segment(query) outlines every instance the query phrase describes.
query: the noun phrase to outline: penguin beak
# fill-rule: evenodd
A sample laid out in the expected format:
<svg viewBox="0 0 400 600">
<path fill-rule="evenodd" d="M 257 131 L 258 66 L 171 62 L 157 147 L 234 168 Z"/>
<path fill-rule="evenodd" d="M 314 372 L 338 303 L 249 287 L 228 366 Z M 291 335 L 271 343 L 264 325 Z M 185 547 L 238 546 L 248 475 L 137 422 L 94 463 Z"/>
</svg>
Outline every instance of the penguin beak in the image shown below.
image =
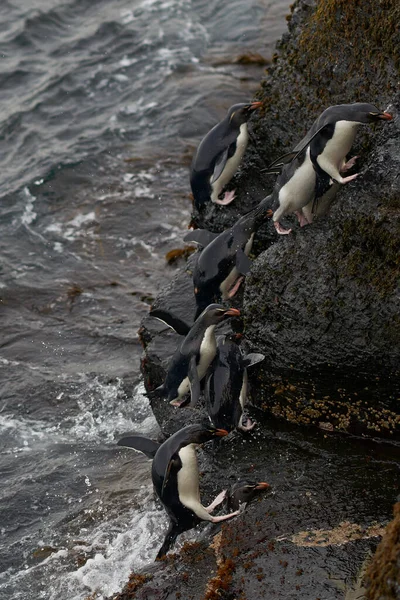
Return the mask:
<svg viewBox="0 0 400 600">
<path fill-rule="evenodd" d="M 215 435 L 219 437 L 223 437 L 228 435 L 229 433 L 229 432 L 223 429 L 216 429 L 215 431 Z"/>
<path fill-rule="evenodd" d="M 264 482 L 260 482 L 256 485 L 255 489 L 258 490 L 264 490 L 270 487 L 270 485 L 268 483 Z"/>
<path fill-rule="evenodd" d="M 381 120 L 386 120 L 388 121 L 393 120 L 393 115 L 387 112 L 383 112 L 379 113 L 369 113 L 372 118 L 372 119 Z"/>
<path fill-rule="evenodd" d="M 253 111 L 258 109 L 261 108 L 262 104 L 262 102 L 256 101 L 258 102 L 253 102 L 249 105 L 248 110 Z"/>
<path fill-rule="evenodd" d="M 240 316 L 240 310 L 234 308 L 230 308 L 225 311 L 225 316 Z"/>
</svg>

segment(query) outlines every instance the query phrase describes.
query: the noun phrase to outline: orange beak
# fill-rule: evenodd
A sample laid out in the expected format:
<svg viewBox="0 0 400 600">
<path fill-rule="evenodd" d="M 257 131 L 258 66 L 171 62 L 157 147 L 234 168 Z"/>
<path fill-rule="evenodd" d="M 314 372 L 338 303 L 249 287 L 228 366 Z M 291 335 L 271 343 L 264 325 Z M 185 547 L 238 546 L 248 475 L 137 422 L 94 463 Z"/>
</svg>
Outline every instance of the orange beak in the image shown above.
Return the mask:
<svg viewBox="0 0 400 600">
<path fill-rule="evenodd" d="M 229 432 L 223 429 L 216 429 L 215 434 L 216 436 L 221 437 L 227 436 L 229 433 Z"/>
<path fill-rule="evenodd" d="M 389 114 L 391 113 L 384 112 L 383 113 L 379 115 L 379 118 L 383 120 L 393 120 L 393 115 Z"/>
<path fill-rule="evenodd" d="M 260 109 L 263 103 L 259 101 L 255 101 L 257 102 L 252 102 L 250 105 L 250 110 L 255 110 Z"/>
<path fill-rule="evenodd" d="M 240 310 L 234 308 L 230 308 L 226 310 L 225 313 L 226 316 L 240 316 Z"/>
<path fill-rule="evenodd" d="M 270 209 L 268 209 L 265 214 L 267 216 L 265 217 L 271 218 L 273 215 L 273 211 Z"/>
<path fill-rule="evenodd" d="M 268 488 L 271 486 L 268 483 L 264 482 L 259 482 L 255 488 L 257 490 L 263 490 Z"/>
</svg>

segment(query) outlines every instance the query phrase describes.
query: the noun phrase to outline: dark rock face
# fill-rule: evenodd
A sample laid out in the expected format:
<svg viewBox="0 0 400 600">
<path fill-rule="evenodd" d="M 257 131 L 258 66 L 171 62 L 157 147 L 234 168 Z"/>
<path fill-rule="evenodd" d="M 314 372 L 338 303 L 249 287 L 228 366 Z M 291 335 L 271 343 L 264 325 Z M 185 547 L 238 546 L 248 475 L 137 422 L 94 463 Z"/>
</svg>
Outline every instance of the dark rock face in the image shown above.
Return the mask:
<svg viewBox="0 0 400 600">
<path fill-rule="evenodd" d="M 395 501 L 399 446 L 329 433 L 335 430 L 379 435 L 394 440 L 400 433 L 399 384 L 400 319 L 399 314 L 400 236 L 400 97 L 399 88 L 400 7 L 397 1 L 298 0 L 293 6 L 288 34 L 283 37 L 257 97 L 265 106 L 250 122 L 251 141 L 242 165 L 231 186 L 236 188 L 237 199 L 227 208 L 213 205 L 193 214 L 193 224 L 215 231 L 223 230 L 273 190 L 275 178 L 262 173 L 263 167 L 298 144 L 320 112 L 330 105 L 360 101 L 372 103 L 396 116 L 393 122 L 360 127 L 351 155 L 359 155 L 357 180 L 341 188 L 329 215 L 302 229 L 289 217 L 295 228 L 291 236 L 277 236 L 270 222 L 257 232 L 252 270 L 234 304 L 242 309 L 242 324 L 232 323 L 234 330 L 243 330 L 246 350 L 262 352 L 267 358 L 249 372 L 252 404 L 260 409 L 256 431 L 245 438 L 236 434 L 203 455 L 201 488 L 206 498 L 241 477 L 270 482 L 272 493 L 251 505 L 244 515 L 224 525 L 210 547 L 209 540 L 215 530 L 207 526 L 202 542 L 185 545 L 179 555 L 171 555 L 150 569 L 145 582 L 137 575 L 118 600 L 192 598 L 196 600 L 280 598 L 333 600 L 361 597 L 366 557 L 376 546 Z M 144 320 L 140 335 L 145 349 L 142 369 L 148 390 L 161 385 L 168 362 L 181 338 L 150 318 Z M 155 306 L 170 310 L 190 322 L 195 311 L 191 275 L 193 256 L 171 285 L 157 300 Z M 198 420 L 202 413 L 188 409 L 177 410 L 160 400 L 153 400 L 151 406 L 166 436 L 190 421 Z M 399 598 L 386 585 L 387 599 Z M 377 562 L 377 570 L 369 571 L 371 582 L 383 563 Z M 287 423 L 319 426 L 301 428 Z M 381 561 L 387 552 L 382 544 Z M 370 592 L 370 599 L 382 596 Z M 271 413 L 287 421 L 273 419 Z"/>
<path fill-rule="evenodd" d="M 264 353 L 267 359 L 251 372 L 252 402 L 263 409 L 296 422 L 394 437 L 400 434 L 398 403 L 400 388 L 400 320 L 399 313 L 400 244 L 400 118 L 397 114 L 400 98 L 397 84 L 399 68 L 398 49 L 400 42 L 398 28 L 399 7 L 395 0 L 386 1 L 384 9 L 372 0 L 361 4 L 322 0 L 318 4 L 302 1 L 295 3 L 289 23 L 289 32 L 278 45 L 280 51 L 261 86 L 258 98 L 263 100 L 264 108 L 253 115 L 250 124 L 251 143 L 234 182 L 238 199 L 226 207 L 210 205 L 192 217 L 196 225 L 218 232 L 229 226 L 244 212 L 272 191 L 275 178 L 262 175 L 262 169 L 273 159 L 294 147 L 321 111 L 329 105 L 367 100 L 395 115 L 394 121 L 359 128 L 352 154 L 360 156 L 358 163 L 359 179 L 341 187 L 329 215 L 301 229 L 293 221 L 295 229 L 290 236 L 277 236 L 271 224 L 264 225 L 257 233 L 254 250 L 258 256 L 244 285 L 244 298 L 235 299 L 242 310 L 245 337 L 250 349 Z M 143 365 L 146 385 L 160 384 L 168 361 L 177 344 L 176 337 L 160 335 L 148 318 L 142 326 L 147 355 Z M 181 273 L 169 290 L 158 298 L 157 306 L 173 308 L 180 317 L 193 318 L 194 307 L 189 260 L 186 274 Z M 161 402 L 154 407 L 165 432 L 166 413 Z M 386 50 L 385 59 L 376 53 L 377 42 Z"/>
<path fill-rule="evenodd" d="M 400 501 L 394 507 L 394 519 L 388 526 L 381 542 L 378 547 L 374 557 L 366 573 L 367 588 L 368 592 L 366 597 L 370 600 L 377 600 L 381 598 L 397 599 L 400 598 Z"/>
<path fill-rule="evenodd" d="M 375 549 L 390 516 L 394 494 L 393 483 L 398 474 L 391 446 L 316 430 L 310 436 L 310 430 L 279 421 L 266 420 L 261 413 L 257 415 L 257 430 L 245 439 L 239 434 L 231 435 L 218 443 L 205 445 L 199 453 L 202 499 L 205 504 L 225 487 L 240 479 L 270 482 L 270 489 L 251 503 L 243 514 L 220 527 L 204 523 L 198 526 L 197 542 L 185 543 L 180 551 L 173 550 L 163 559 L 146 568 L 147 580 L 143 580 L 143 574 L 134 574 L 125 589 L 114 600 L 150 600 L 183 598 L 196 600 L 239 599 L 259 600 L 265 598 L 307 600 L 319 598 L 323 600 L 348 600 L 362 597 L 359 588 L 366 558 Z M 223 506 L 220 515 L 227 511 Z"/>
</svg>

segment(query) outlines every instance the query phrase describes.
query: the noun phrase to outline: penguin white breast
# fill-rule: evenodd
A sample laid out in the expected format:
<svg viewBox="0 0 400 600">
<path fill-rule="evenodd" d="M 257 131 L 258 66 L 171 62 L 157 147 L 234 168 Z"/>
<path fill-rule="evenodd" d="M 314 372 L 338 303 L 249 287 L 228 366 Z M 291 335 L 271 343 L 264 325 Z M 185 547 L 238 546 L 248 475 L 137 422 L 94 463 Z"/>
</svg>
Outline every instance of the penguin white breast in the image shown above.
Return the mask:
<svg viewBox="0 0 400 600">
<path fill-rule="evenodd" d="M 199 484 L 199 477 L 198 464 L 196 455 L 195 444 L 189 444 L 181 449 L 178 454 L 181 460 L 182 466 L 177 475 L 178 487 L 178 493 L 180 501 L 184 504 L 188 501 L 193 500 L 200 501 Z"/>
<path fill-rule="evenodd" d="M 181 460 L 182 466 L 177 475 L 177 482 L 178 494 L 180 502 L 195 513 L 200 519 L 210 521 L 211 517 L 202 505 L 200 501 L 198 464 L 196 455 L 195 444 L 191 444 L 181 449 L 178 454 Z"/>
<path fill-rule="evenodd" d="M 318 164 L 326 171 L 324 167 L 325 163 L 335 165 L 339 171 L 343 161 L 353 145 L 357 130 L 360 124 L 359 122 L 341 120 L 341 121 L 336 122 L 332 138 L 327 142 L 321 154 L 317 158 Z"/>
<path fill-rule="evenodd" d="M 243 411 L 246 402 L 247 394 L 247 388 L 248 380 L 247 369 L 244 369 L 242 387 L 240 392 L 240 396 L 239 398 L 242 409 Z"/>
<path fill-rule="evenodd" d="M 214 331 L 216 325 L 212 325 L 206 329 L 200 348 L 200 359 L 197 368 L 198 375 L 200 380 L 205 376 L 206 372 L 216 353 L 216 343 Z M 190 391 L 190 385 L 189 378 L 185 377 L 179 385 L 177 397 L 172 400 L 173 401 L 181 399 L 184 396 Z"/>
<path fill-rule="evenodd" d="M 210 364 L 214 358 L 216 354 L 216 342 L 214 330 L 216 325 L 210 325 L 205 331 L 203 339 L 200 348 L 200 358 L 197 369 L 199 377 L 199 380 L 203 378 Z"/>
<path fill-rule="evenodd" d="M 299 168 L 295 171 L 293 175 L 279 191 L 279 200 L 280 208 L 275 213 L 273 217 L 274 221 L 279 220 L 280 216 L 298 210 L 307 204 L 314 196 L 316 174 L 310 158 L 310 149 L 308 148 L 305 160 Z"/>
<path fill-rule="evenodd" d="M 222 172 L 219 178 L 211 185 L 212 191 L 211 199 L 215 202 L 224 187 L 230 181 L 237 170 L 247 147 L 248 141 L 248 134 L 247 123 L 245 123 L 240 126 L 240 131 L 236 141 L 236 149 L 234 155 L 228 159 Z"/>
</svg>

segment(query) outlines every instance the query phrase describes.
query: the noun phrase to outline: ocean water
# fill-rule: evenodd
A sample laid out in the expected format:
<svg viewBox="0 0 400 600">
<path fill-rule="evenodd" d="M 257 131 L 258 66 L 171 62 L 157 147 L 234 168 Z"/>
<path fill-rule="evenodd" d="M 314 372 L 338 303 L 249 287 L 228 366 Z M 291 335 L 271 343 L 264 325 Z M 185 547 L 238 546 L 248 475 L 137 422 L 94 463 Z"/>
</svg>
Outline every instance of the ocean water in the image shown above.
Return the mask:
<svg viewBox="0 0 400 600">
<path fill-rule="evenodd" d="M 154 500 L 148 459 L 134 453 L 130 459 L 115 443 L 126 432 L 137 431 L 156 436 L 157 427 L 142 391 L 139 369 L 141 350 L 136 331 L 154 296 L 174 276 L 174 267 L 165 264 L 165 252 L 181 245 L 190 214 L 188 163 L 197 143 L 233 103 L 252 99 L 264 67 L 240 66 L 233 59 L 249 51 L 271 57 L 276 40 L 286 28 L 287 0 L 97 0 L 2 0 L 0 7 L 0 390 L 0 598 L 81 600 L 92 594 L 101 599 L 121 589 L 130 572 L 154 560 L 168 520 Z"/>
</svg>

